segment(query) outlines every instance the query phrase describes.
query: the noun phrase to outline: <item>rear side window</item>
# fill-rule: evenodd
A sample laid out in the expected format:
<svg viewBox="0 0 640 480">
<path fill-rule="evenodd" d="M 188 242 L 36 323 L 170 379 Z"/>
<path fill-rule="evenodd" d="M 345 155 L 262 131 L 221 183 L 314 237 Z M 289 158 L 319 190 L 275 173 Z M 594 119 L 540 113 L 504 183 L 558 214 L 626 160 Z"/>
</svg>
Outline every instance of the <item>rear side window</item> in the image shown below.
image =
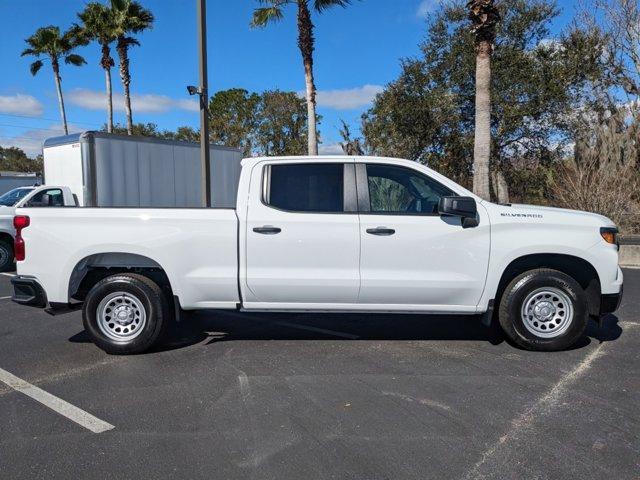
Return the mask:
<svg viewBox="0 0 640 480">
<path fill-rule="evenodd" d="M 292 164 L 274 165 L 268 166 L 266 170 L 264 199 L 266 204 L 278 209 L 295 212 L 340 213 L 344 211 L 344 165 L 339 163 L 331 163 L 329 164 Z"/>
</svg>

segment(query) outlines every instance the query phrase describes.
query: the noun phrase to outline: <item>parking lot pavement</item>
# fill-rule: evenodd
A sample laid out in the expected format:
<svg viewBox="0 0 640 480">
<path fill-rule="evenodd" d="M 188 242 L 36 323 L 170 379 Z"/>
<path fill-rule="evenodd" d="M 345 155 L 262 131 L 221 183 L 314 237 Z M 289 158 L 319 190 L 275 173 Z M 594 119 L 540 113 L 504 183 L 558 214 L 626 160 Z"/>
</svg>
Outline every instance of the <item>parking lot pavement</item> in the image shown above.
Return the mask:
<svg viewBox="0 0 640 480">
<path fill-rule="evenodd" d="M 640 471 L 640 324 L 640 270 L 626 270 L 625 301 L 617 317 L 609 316 L 601 329 L 593 322 L 584 341 L 571 351 L 556 353 L 525 352 L 507 344 L 496 329 L 486 329 L 474 317 L 451 317 L 363 315 L 254 315 L 209 312 L 190 315 L 157 352 L 131 357 L 108 356 L 88 342 L 78 313 L 56 317 L 0 299 L 0 369 L 114 427 L 97 434 L 32 397 L 0 383 L 0 478 L 163 479 L 167 478 L 248 479 L 471 479 L 476 478 L 637 479 Z M 0 298 L 9 290 L 9 277 L 0 276 Z"/>
</svg>

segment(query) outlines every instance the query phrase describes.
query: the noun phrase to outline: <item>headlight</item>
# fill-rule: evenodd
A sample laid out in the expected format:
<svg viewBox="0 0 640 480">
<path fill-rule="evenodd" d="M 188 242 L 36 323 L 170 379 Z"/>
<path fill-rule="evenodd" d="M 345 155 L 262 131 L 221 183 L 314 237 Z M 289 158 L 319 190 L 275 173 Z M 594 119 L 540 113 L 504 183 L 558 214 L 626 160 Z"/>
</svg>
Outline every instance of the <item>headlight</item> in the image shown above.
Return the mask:
<svg viewBox="0 0 640 480">
<path fill-rule="evenodd" d="M 618 229 L 614 227 L 600 227 L 600 233 L 602 237 L 607 243 L 615 245 L 619 247 L 618 238 Z"/>
</svg>

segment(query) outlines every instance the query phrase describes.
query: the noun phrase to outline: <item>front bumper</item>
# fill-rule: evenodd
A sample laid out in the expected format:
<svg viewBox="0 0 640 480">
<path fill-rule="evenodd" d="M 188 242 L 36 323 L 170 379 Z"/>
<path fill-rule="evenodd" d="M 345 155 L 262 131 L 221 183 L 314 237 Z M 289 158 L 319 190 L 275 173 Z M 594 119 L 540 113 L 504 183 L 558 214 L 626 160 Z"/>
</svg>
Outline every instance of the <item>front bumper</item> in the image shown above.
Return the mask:
<svg viewBox="0 0 640 480">
<path fill-rule="evenodd" d="M 11 280 L 14 289 L 14 293 L 11 300 L 22 305 L 44 308 L 47 306 L 47 297 L 45 291 L 35 278 L 29 277 L 15 276 Z"/>
<path fill-rule="evenodd" d="M 622 301 L 623 293 L 623 286 L 621 286 L 619 293 L 613 294 L 605 294 L 601 295 L 600 310 L 600 316 L 615 312 L 619 307 Z"/>
</svg>

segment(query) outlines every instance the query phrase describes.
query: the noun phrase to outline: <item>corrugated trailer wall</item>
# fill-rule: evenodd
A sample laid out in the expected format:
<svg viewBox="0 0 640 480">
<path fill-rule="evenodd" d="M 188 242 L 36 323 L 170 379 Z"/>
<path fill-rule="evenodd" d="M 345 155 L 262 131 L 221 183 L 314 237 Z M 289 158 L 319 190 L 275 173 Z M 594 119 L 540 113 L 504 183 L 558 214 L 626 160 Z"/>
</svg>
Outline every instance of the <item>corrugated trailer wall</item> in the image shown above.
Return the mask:
<svg viewBox="0 0 640 480">
<path fill-rule="evenodd" d="M 130 137 L 99 132 L 87 132 L 77 135 L 46 140 L 45 145 L 45 164 L 48 160 L 47 147 L 78 143 L 82 144 L 83 196 L 85 206 L 113 207 L 202 207 L 200 150 L 199 144 L 142 137 Z M 216 207 L 235 208 L 242 155 L 239 149 L 211 146 L 211 163 L 212 205 Z"/>
<path fill-rule="evenodd" d="M 170 142 L 142 141 L 103 137 L 94 137 L 94 152 L 95 198 L 98 206 L 181 207 L 201 207 L 200 152 L 198 145 L 174 144 Z M 212 205 L 217 207 L 235 208 L 240 166 L 241 154 L 239 150 L 217 147 L 211 147 L 212 176 Z"/>
</svg>

